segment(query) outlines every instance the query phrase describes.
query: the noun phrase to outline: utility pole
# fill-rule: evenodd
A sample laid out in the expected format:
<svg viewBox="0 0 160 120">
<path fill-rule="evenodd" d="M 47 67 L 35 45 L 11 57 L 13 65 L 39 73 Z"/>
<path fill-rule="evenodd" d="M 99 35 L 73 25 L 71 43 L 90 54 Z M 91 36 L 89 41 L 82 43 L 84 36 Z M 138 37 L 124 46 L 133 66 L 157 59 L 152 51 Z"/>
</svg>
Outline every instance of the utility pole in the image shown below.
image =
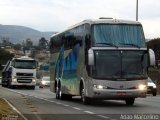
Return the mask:
<svg viewBox="0 0 160 120">
<path fill-rule="evenodd" d="M 136 21 L 138 21 L 138 0 L 136 2 Z"/>
</svg>

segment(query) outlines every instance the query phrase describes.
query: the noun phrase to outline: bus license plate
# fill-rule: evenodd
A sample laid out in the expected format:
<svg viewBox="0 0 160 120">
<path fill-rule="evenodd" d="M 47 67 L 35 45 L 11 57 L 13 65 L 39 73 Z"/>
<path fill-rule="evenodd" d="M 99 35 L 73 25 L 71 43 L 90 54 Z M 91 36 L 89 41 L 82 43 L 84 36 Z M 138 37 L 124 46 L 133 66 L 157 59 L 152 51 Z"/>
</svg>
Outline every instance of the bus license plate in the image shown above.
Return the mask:
<svg viewBox="0 0 160 120">
<path fill-rule="evenodd" d="M 126 96 L 127 95 L 126 92 L 117 92 L 117 95 L 120 96 Z"/>
</svg>

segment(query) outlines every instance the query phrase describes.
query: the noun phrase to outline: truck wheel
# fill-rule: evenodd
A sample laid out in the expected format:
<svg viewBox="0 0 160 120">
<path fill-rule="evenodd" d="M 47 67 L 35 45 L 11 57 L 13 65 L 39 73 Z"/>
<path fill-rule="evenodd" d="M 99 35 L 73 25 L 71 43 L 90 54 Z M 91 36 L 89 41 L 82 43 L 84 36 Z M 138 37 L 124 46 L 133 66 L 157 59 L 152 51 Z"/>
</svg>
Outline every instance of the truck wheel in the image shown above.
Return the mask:
<svg viewBox="0 0 160 120">
<path fill-rule="evenodd" d="M 8 84 L 8 88 L 14 89 L 15 87 L 13 84 L 12 86 L 10 81 Z"/>
<path fill-rule="evenodd" d="M 14 85 L 10 85 L 9 88 L 14 89 L 16 87 Z"/>
<path fill-rule="evenodd" d="M 2 84 L 2 87 L 6 87 L 6 84 L 5 86 L 3 82 Z"/>
<path fill-rule="evenodd" d="M 35 86 L 31 86 L 30 88 L 34 90 L 35 88 Z"/>
</svg>

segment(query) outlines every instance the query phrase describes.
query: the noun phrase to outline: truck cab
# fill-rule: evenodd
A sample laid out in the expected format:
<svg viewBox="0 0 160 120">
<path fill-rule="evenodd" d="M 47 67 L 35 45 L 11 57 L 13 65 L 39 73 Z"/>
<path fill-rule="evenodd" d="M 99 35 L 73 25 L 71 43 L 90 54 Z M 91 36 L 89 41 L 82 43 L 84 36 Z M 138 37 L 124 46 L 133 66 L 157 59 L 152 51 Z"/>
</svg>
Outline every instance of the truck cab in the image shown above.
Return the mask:
<svg viewBox="0 0 160 120">
<path fill-rule="evenodd" d="M 22 86 L 26 86 L 32 89 L 35 89 L 36 81 L 36 75 L 37 61 L 33 59 L 26 56 L 22 56 L 24 57 L 14 58 L 12 60 L 8 61 L 4 68 L 2 72 L 2 86 L 6 86 L 12 88 L 14 88 L 16 86 L 20 87 Z"/>
</svg>

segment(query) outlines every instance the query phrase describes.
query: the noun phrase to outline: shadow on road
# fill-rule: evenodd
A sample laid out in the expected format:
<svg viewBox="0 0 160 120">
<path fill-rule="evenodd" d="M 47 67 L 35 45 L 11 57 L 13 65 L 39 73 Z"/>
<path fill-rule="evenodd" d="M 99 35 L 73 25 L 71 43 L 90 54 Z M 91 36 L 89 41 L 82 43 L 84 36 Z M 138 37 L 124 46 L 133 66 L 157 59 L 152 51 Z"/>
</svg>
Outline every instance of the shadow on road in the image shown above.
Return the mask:
<svg viewBox="0 0 160 120">
<path fill-rule="evenodd" d="M 87 106 L 101 107 L 128 107 L 126 108 L 131 107 L 137 107 L 137 105 L 130 106 L 126 105 L 125 101 L 121 100 L 92 100 L 91 104 Z M 64 100 L 71 103 L 74 103 L 82 105 L 84 104 L 82 103 L 80 97 L 74 97 L 70 100 Z"/>
</svg>

